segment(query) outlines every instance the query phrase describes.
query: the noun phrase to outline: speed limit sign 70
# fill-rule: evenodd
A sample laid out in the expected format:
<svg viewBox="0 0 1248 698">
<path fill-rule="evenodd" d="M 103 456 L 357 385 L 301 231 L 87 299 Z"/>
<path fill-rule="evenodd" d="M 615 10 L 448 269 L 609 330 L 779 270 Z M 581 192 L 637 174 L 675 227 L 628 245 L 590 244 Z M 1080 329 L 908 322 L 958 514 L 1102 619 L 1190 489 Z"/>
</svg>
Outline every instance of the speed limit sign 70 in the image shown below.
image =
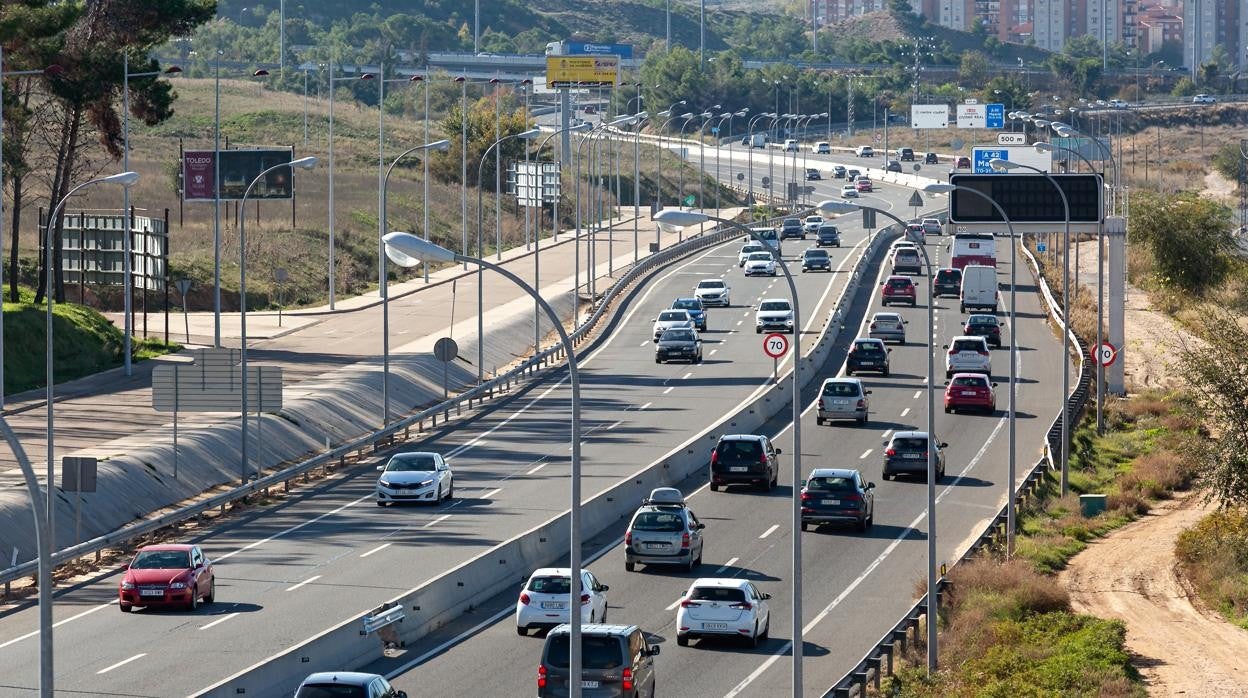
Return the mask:
<svg viewBox="0 0 1248 698">
<path fill-rule="evenodd" d="M 1103 367 L 1107 367 L 1111 365 L 1115 362 L 1117 355 L 1117 348 L 1112 344 L 1108 342 L 1103 342 L 1095 347 L 1095 358 Z"/>
<path fill-rule="evenodd" d="M 765 354 L 773 359 L 777 359 L 785 355 L 789 349 L 789 340 L 785 335 L 777 333 L 771 333 L 765 336 L 763 346 Z"/>
</svg>

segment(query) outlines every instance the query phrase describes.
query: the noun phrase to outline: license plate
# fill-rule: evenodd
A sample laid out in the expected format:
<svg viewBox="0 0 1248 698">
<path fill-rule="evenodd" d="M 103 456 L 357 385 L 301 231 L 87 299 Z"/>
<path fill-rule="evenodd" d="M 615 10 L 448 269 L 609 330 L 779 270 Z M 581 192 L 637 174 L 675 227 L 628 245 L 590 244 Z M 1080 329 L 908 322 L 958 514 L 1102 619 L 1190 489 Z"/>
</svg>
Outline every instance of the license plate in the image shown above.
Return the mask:
<svg viewBox="0 0 1248 698">
<path fill-rule="evenodd" d="M 839 405 L 848 405 L 850 400 L 846 399 L 836 399 L 835 401 L 834 399 L 834 404 Z"/>
<path fill-rule="evenodd" d="M 565 604 L 561 602 L 544 602 L 540 605 L 543 609 L 556 610 L 565 609 Z"/>
<path fill-rule="evenodd" d="M 645 549 L 660 549 L 668 547 L 668 544 L 664 543 L 649 542 L 645 544 Z"/>
<path fill-rule="evenodd" d="M 140 596 L 155 596 L 159 597 L 164 595 L 164 591 L 159 589 L 144 589 L 140 591 Z"/>
<path fill-rule="evenodd" d="M 710 622 L 706 622 L 702 624 L 704 629 L 709 630 L 722 630 L 727 629 L 728 625 L 727 623 Z"/>
<path fill-rule="evenodd" d="M 963 390 L 965 391 L 960 391 L 960 394 L 964 396 L 974 396 L 976 395 L 975 391 L 969 391 Z"/>
<path fill-rule="evenodd" d="M 837 499 L 824 499 L 820 501 L 824 505 L 839 505 L 841 500 Z"/>
<path fill-rule="evenodd" d="M 591 688 L 595 689 L 600 687 L 600 682 L 591 680 L 582 680 L 581 685 L 582 688 Z"/>
<path fill-rule="evenodd" d="M 904 454 L 904 458 L 909 459 L 920 459 L 923 457 L 922 454 L 916 453 L 908 453 Z"/>
<path fill-rule="evenodd" d="M 748 472 L 748 467 L 742 466 L 735 466 L 729 468 L 729 472 Z"/>
<path fill-rule="evenodd" d="M 876 365 L 876 362 L 872 361 L 862 361 L 861 364 L 863 366 L 872 366 Z"/>
</svg>

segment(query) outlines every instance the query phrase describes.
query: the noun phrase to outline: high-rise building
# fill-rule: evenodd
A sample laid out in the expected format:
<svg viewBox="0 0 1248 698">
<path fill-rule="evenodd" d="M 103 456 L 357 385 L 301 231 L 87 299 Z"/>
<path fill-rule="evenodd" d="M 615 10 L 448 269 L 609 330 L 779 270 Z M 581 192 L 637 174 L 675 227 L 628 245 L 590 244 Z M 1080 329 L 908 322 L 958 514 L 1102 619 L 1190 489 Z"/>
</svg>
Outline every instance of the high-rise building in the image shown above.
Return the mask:
<svg viewBox="0 0 1248 698">
<path fill-rule="evenodd" d="M 1161 50 L 1165 42 L 1171 41 L 1183 42 L 1183 17 L 1175 13 L 1175 6 L 1168 7 L 1162 4 L 1155 4 L 1143 9 L 1138 13 L 1137 30 L 1138 47 L 1140 52 L 1146 55 Z"/>
<path fill-rule="evenodd" d="M 1035 0 L 1032 24 L 1032 36 L 1037 47 L 1051 51 L 1060 51 L 1069 35 L 1068 23 L 1069 17 L 1069 0 Z"/>
<path fill-rule="evenodd" d="M 1241 70 L 1246 64 L 1248 44 L 1248 11 L 1243 6 L 1244 0 L 1186 0 L 1183 7 L 1184 65 L 1195 77 L 1201 64 L 1209 61 L 1212 57 L 1215 46 L 1222 46 L 1227 52 L 1234 65 Z"/>
</svg>

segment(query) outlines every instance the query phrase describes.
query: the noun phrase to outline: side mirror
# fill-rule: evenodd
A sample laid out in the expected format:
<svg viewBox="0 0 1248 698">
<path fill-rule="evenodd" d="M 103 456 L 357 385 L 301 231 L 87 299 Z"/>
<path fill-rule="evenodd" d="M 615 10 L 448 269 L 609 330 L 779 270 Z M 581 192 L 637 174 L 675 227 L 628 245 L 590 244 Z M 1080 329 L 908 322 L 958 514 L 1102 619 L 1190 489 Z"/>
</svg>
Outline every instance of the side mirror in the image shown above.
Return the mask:
<svg viewBox="0 0 1248 698">
<path fill-rule="evenodd" d="M 775 449 L 775 454 L 778 455 L 782 454 L 782 450 L 778 448 Z"/>
<path fill-rule="evenodd" d="M 599 585 L 599 590 L 602 591 L 609 591 L 609 585 Z"/>
<path fill-rule="evenodd" d="M 949 348 L 948 345 L 942 345 L 943 350 L 944 349 L 948 349 Z"/>
<path fill-rule="evenodd" d="M 990 385 L 993 387 L 998 387 L 998 383 L 995 383 L 995 382 Z"/>
<path fill-rule="evenodd" d="M 402 690 L 398 690 L 396 694 L 396 698 L 408 698 L 406 692 Z"/>
<path fill-rule="evenodd" d="M 872 390 L 867 390 L 863 393 L 868 395 L 872 394 Z"/>
<path fill-rule="evenodd" d="M 761 595 L 764 600 L 768 600 L 772 598 L 772 595 L 768 593 L 762 593 L 762 595 Z"/>
<path fill-rule="evenodd" d="M 126 562 L 128 563 L 123 564 L 121 570 L 126 570 L 130 569 L 130 563 Z"/>
<path fill-rule="evenodd" d="M 894 350 L 890 347 L 888 349 L 887 347 L 887 352 L 890 353 Z"/>
<path fill-rule="evenodd" d="M 385 467 L 384 465 L 380 465 L 376 467 L 377 472 L 378 471 L 384 471 Z"/>
<path fill-rule="evenodd" d="M 941 449 L 947 448 L 948 446 L 949 445 L 945 442 L 941 442 L 939 445 Z"/>
<path fill-rule="evenodd" d="M 873 482 L 868 482 L 866 486 L 866 489 L 871 490 L 869 489 L 874 489 L 877 485 Z"/>
<path fill-rule="evenodd" d="M 903 320 L 903 324 L 908 324 L 908 320 Z"/>
<path fill-rule="evenodd" d="M 661 650 L 661 646 L 655 645 L 650 648 L 648 653 L 651 657 L 659 655 Z"/>
<path fill-rule="evenodd" d="M 696 530 L 700 530 L 705 529 L 706 525 L 703 523 L 699 522 L 696 526 Z"/>
<path fill-rule="evenodd" d="M 800 481 L 800 486 L 804 488 L 807 484 L 807 480 L 804 479 Z"/>
</svg>

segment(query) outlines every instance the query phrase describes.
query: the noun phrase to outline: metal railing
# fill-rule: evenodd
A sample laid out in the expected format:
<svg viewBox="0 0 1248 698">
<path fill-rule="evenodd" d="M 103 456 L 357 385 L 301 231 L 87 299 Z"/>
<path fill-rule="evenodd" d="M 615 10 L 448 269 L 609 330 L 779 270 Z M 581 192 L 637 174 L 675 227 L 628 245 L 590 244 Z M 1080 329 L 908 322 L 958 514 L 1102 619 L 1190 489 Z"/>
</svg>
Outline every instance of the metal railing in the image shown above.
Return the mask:
<svg viewBox="0 0 1248 698">
<path fill-rule="evenodd" d="M 906 643 L 912 641 L 910 634 L 926 614 L 926 593 L 902 617 L 845 675 L 823 694 L 827 698 L 846 698 L 866 695 L 868 681 L 879 691 L 883 674 L 893 674 L 895 658 L 905 651 Z M 1061 310 L 1030 251 L 1023 245 L 1023 251 L 1051 318 L 1064 332 L 1068 332 L 1079 357 L 1079 380 L 1065 402 L 1065 415 L 1075 421 L 1086 403 L 1093 378 L 1084 343 L 1066 326 Z M 1063 415 L 1059 413 L 1052 422 L 1045 437 L 1045 452 L 1029 472 L 1014 494 L 1016 506 L 1024 505 L 1030 500 L 1048 472 L 1054 469 L 1053 453 L 1060 453 Z M 978 556 L 986 549 L 998 547 L 1006 534 L 1007 505 L 1002 505 L 1001 509 L 954 565 Z M 945 580 L 938 580 L 937 599 L 939 605 Z M 919 639 L 916 630 L 914 639 Z"/>
</svg>

